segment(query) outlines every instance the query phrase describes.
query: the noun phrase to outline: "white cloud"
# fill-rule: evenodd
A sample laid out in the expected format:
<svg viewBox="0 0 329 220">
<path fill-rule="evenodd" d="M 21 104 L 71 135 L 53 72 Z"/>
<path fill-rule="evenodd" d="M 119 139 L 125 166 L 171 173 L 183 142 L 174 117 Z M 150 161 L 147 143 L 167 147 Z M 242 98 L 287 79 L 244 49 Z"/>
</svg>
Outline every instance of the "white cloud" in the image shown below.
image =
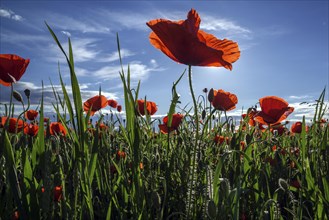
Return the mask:
<svg viewBox="0 0 329 220">
<path fill-rule="evenodd" d="M 95 44 L 97 40 L 96 39 L 88 38 L 79 39 L 81 38 L 76 38 L 71 40 L 73 52 L 75 62 L 82 62 L 91 61 L 95 59 L 100 53 L 100 52 L 101 51 L 97 50 L 96 51 L 97 45 Z M 45 58 L 49 61 L 54 62 L 61 61 L 65 61 L 64 56 L 58 47 L 55 43 L 52 43 L 47 50 L 49 55 Z M 68 43 L 62 43 L 62 45 L 68 56 Z"/>
<path fill-rule="evenodd" d="M 227 33 L 229 35 L 238 35 L 247 38 L 251 37 L 252 31 L 247 28 L 241 26 L 232 21 L 226 19 L 222 19 L 210 16 L 205 15 L 202 19 L 200 26 L 202 26 L 199 28 L 204 30 L 211 31 L 223 31 Z"/>
<path fill-rule="evenodd" d="M 71 37 L 71 33 L 67 31 L 62 31 L 60 32 L 68 37 Z"/>
<path fill-rule="evenodd" d="M 74 68 L 74 69 L 77 76 L 88 76 L 89 72 L 89 71 L 83 68 L 77 67 Z"/>
<path fill-rule="evenodd" d="M 0 9 L 0 15 L 1 17 L 10 18 L 11 16 L 11 11 L 10 10 Z"/>
<path fill-rule="evenodd" d="M 19 21 L 23 20 L 23 17 L 14 13 L 12 10 L 6 9 L 1 8 L 0 11 L 0 17 L 4 17 L 9 19 L 13 19 L 14 20 Z"/>
<path fill-rule="evenodd" d="M 19 21 L 23 20 L 23 17 L 19 15 L 12 15 L 11 19 L 12 18 L 14 20 Z"/>
<path fill-rule="evenodd" d="M 136 61 L 129 64 L 131 81 L 132 80 L 143 80 L 147 79 L 150 73 L 153 69 L 139 62 Z M 93 75 L 95 77 L 102 80 L 108 80 L 115 79 L 120 77 L 119 72 L 121 72 L 121 66 L 106 66 L 94 72 Z M 126 67 L 124 67 L 124 71 L 128 71 Z"/>
<path fill-rule="evenodd" d="M 148 13 L 137 13 L 129 11 L 114 11 L 102 10 L 104 11 L 99 10 L 97 13 L 107 21 L 111 21 L 110 22 L 112 29 L 119 30 L 122 28 L 140 30 L 146 30 L 149 28 L 146 26 L 146 22 L 151 19 L 150 18 L 151 15 Z"/>
<path fill-rule="evenodd" d="M 293 99 L 297 100 L 295 99 L 300 100 L 308 100 L 314 97 L 307 95 L 298 96 L 292 95 L 287 98 L 292 99 Z"/>
<path fill-rule="evenodd" d="M 98 62 L 111 62 L 119 60 L 119 54 L 116 50 L 116 52 L 114 52 L 108 55 L 104 55 L 104 56 L 97 59 Z M 121 58 L 123 59 L 124 58 L 129 57 L 134 55 L 136 54 L 131 51 L 127 49 L 120 49 Z"/>
<path fill-rule="evenodd" d="M 158 67 L 158 64 L 156 60 L 155 59 L 151 59 L 150 61 L 150 65 L 154 68 Z"/>
<path fill-rule="evenodd" d="M 110 28 L 108 27 L 107 26 L 105 22 L 100 19 L 95 21 L 94 17 L 89 16 L 85 16 L 84 20 L 79 20 L 75 18 L 61 14 L 48 12 L 47 15 L 48 19 L 47 23 L 53 28 L 57 28 L 62 30 L 73 31 L 78 31 L 84 33 L 110 33 Z"/>
</svg>

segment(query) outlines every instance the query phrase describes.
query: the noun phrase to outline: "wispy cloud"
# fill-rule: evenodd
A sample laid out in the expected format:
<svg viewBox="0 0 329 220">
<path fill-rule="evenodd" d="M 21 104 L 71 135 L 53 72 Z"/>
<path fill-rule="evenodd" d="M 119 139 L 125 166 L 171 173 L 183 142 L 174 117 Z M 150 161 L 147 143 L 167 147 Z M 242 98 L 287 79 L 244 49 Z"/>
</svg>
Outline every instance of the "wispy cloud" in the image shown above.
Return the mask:
<svg viewBox="0 0 329 220">
<path fill-rule="evenodd" d="M 51 42 L 51 39 L 46 35 L 37 35 L 25 33 L 15 32 L 7 30 L 3 28 L 0 33 L 1 43 L 12 44 L 28 50 L 31 50 L 31 48 L 35 48 L 40 47 L 40 48 L 44 47 L 46 42 Z"/>
<path fill-rule="evenodd" d="M 158 66 L 158 64 L 156 60 L 155 59 L 151 59 L 150 61 L 150 65 L 154 68 L 157 68 Z"/>
<path fill-rule="evenodd" d="M 293 107 L 294 107 L 294 111 L 290 118 L 293 119 L 290 121 L 301 121 L 304 116 L 307 122 L 310 122 L 313 118 L 315 114 L 316 104 L 316 102 L 312 101 L 314 102 L 302 103 L 296 103 L 288 104 Z M 325 117 L 329 117 L 328 113 L 329 115 L 328 109 L 326 109 Z M 328 106 L 329 104 L 329 102 L 325 102 L 324 104 Z M 289 118 L 288 120 L 290 120 Z"/>
<path fill-rule="evenodd" d="M 74 58 L 75 62 L 80 62 L 91 61 L 95 59 L 100 53 L 100 51 L 96 48 L 98 48 L 96 43 L 98 39 L 90 38 L 76 38 L 72 39 L 72 47 L 74 54 Z M 47 60 L 52 62 L 63 61 L 64 61 L 64 57 L 57 45 L 55 43 L 51 43 L 47 49 L 48 53 Z M 69 48 L 68 43 L 64 42 L 66 43 L 62 43 L 62 47 L 66 49 L 67 48 Z"/>
<path fill-rule="evenodd" d="M 309 100 L 313 98 L 312 96 L 306 95 L 298 96 L 292 95 L 288 97 L 289 99 L 298 100 L 303 100 L 304 101 Z"/>
<path fill-rule="evenodd" d="M 48 12 L 47 15 L 48 21 L 47 21 L 50 25 L 51 27 L 56 28 L 61 30 L 72 31 L 76 31 L 84 33 L 110 33 L 110 29 L 106 24 L 106 23 L 99 18 L 98 19 L 94 17 L 89 16 L 85 16 L 84 20 L 74 18 L 70 16 L 63 15 L 58 13 Z"/>
<path fill-rule="evenodd" d="M 2 8 L 0 8 L 0 17 L 3 17 L 17 21 L 22 21 L 23 19 L 23 17 L 17 14 L 11 10 Z"/>
<path fill-rule="evenodd" d="M 107 55 L 105 55 L 97 59 L 98 62 L 111 62 L 119 60 L 119 54 L 118 52 L 115 52 L 111 53 Z M 127 49 L 120 49 L 121 58 L 125 58 L 135 55 L 135 53 Z"/>
<path fill-rule="evenodd" d="M 214 17 L 212 16 L 205 15 L 202 19 L 201 26 L 200 28 L 207 31 L 212 31 L 224 33 L 227 37 L 232 36 L 237 36 L 241 38 L 250 39 L 252 38 L 252 31 L 249 29 L 240 25 L 239 25 L 235 22 L 227 19 Z"/>
<path fill-rule="evenodd" d="M 68 37 L 71 37 L 71 33 L 67 31 L 62 31 L 60 32 Z"/>
<path fill-rule="evenodd" d="M 153 16 L 149 13 L 143 13 L 128 11 L 119 11 L 101 10 L 97 10 L 97 16 L 101 17 L 107 21 L 109 21 L 109 25 L 111 25 L 111 29 L 118 31 L 124 29 L 143 30 L 147 30 L 146 22 Z"/>
<path fill-rule="evenodd" d="M 148 77 L 151 71 L 155 70 L 154 69 L 143 64 L 140 62 L 136 61 L 129 64 L 131 75 L 130 74 L 131 80 L 146 80 Z M 121 71 L 121 67 L 117 65 L 118 66 L 106 66 L 94 72 L 93 75 L 95 77 L 102 80 L 110 80 L 115 79 L 120 77 L 119 72 Z"/>
</svg>

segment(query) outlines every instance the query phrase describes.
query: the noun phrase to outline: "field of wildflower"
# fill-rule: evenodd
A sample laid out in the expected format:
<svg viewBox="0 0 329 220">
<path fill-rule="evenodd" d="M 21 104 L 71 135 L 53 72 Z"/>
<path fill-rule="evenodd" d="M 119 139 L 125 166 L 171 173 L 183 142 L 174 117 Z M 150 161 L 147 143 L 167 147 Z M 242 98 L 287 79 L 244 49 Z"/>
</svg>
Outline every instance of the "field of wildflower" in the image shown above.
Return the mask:
<svg viewBox="0 0 329 220">
<path fill-rule="evenodd" d="M 146 24 L 151 28 L 150 43 L 169 57 L 187 68 L 172 86 L 172 101 L 168 109 L 168 115 L 160 122 L 152 117 L 157 111 L 157 103 L 139 98 L 139 86 L 132 88 L 130 82 L 130 69 L 124 69 L 120 53 L 119 36 L 117 42 L 122 69 L 119 73 L 123 84 L 124 103 L 120 104 L 115 100 L 109 100 L 101 93 L 83 102 L 74 67 L 74 54 L 70 40 L 67 54 L 51 28 L 45 23 L 51 35 L 66 59 L 70 72 L 72 98 L 69 94 L 61 77 L 62 92 L 53 90 L 57 102 L 53 104 L 56 122 L 44 117 L 42 98 L 38 109 L 30 109 L 30 90 L 16 91 L 14 88 L 31 61 L 14 54 L 0 54 L 0 86 L 11 86 L 12 95 L 10 103 L 5 104 L 5 112 L 0 121 L 0 219 L 237 219 L 329 219 L 329 145 L 328 122 L 325 118 L 327 107 L 324 102 L 325 90 L 319 95 L 312 124 L 305 124 L 305 118 L 287 128 L 285 121 L 294 110 L 284 99 L 275 96 L 259 97 L 260 109 L 250 107 L 238 123 L 225 113 L 237 107 L 238 98 L 235 94 L 219 89 L 204 89 L 203 99 L 196 99 L 192 84 L 192 66 L 214 66 L 231 70 L 232 64 L 240 58 L 238 43 L 228 39 L 221 40 L 199 29 L 201 19 L 193 8 L 185 21 L 171 21 L 163 19 L 152 20 Z M 194 108 L 176 113 L 176 105 L 181 101 L 175 87 L 187 73 Z M 98 111 L 106 107 L 125 111 L 124 121 L 115 116 L 108 120 Z M 23 112 L 15 112 L 14 99 L 23 106 Z M 213 119 L 221 115 L 226 118 L 215 124 Z M 96 113 L 99 117 L 95 123 L 90 120 Z M 28 103 L 24 103 L 22 95 L 26 96 Z"/>
</svg>

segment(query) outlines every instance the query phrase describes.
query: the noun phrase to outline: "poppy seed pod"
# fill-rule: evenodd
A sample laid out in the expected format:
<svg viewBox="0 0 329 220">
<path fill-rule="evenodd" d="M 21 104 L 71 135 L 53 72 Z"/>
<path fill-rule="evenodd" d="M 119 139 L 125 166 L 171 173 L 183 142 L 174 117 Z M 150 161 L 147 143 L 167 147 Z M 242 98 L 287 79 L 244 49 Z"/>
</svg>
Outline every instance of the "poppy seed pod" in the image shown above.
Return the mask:
<svg viewBox="0 0 329 220">
<path fill-rule="evenodd" d="M 18 91 L 14 90 L 13 92 L 13 96 L 17 101 L 22 102 L 23 102 L 23 99 L 21 95 Z"/>
<path fill-rule="evenodd" d="M 208 101 L 211 102 L 213 101 L 214 95 L 214 91 L 212 87 L 209 91 L 208 96 Z"/>
</svg>

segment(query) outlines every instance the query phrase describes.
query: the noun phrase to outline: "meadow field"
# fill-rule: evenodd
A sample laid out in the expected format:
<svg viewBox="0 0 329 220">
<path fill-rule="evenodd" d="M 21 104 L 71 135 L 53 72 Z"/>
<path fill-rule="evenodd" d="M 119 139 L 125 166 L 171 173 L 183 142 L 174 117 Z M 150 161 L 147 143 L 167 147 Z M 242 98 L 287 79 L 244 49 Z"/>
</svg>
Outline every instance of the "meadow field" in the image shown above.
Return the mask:
<svg viewBox="0 0 329 220">
<path fill-rule="evenodd" d="M 320 95 L 314 108 L 315 113 L 311 123 L 306 123 L 305 119 L 288 125 L 289 116 L 294 110 L 284 99 L 274 96 L 260 97 L 260 108 L 250 108 L 237 122 L 226 113 L 235 108 L 237 97 L 229 92 L 207 88 L 200 99 L 195 97 L 192 84 L 192 69 L 194 65 L 202 66 L 215 65 L 230 69 L 239 56 L 238 50 L 231 41 L 221 41 L 211 46 L 228 53 L 222 60 L 215 61 L 210 57 L 207 62 L 189 57 L 175 56 L 175 52 L 166 50 L 157 37 L 153 36 L 153 44 L 171 58 L 187 65 L 187 69 L 172 85 L 172 101 L 168 109 L 168 115 L 160 121 L 151 117 L 157 111 L 156 100 L 151 101 L 139 98 L 140 84 L 133 88 L 130 82 L 131 70 L 123 67 L 123 61 L 120 57 L 121 70 L 120 75 L 123 87 L 124 101 L 121 106 L 114 100 L 107 100 L 100 90 L 98 95 L 86 101 L 82 101 L 79 85 L 74 66 L 74 53 L 69 39 L 69 48 L 63 48 L 51 27 L 46 24 L 51 35 L 66 59 L 70 72 L 72 96 L 68 95 L 66 85 L 60 77 L 61 91 L 52 89 L 56 102 L 52 105 L 57 119 L 44 117 L 43 96 L 37 109 L 30 109 L 30 103 L 24 103 L 22 96 L 29 100 L 30 90 L 16 91 L 13 76 L 6 78 L 1 71 L 2 84 L 11 86 L 11 102 L 5 105 L 5 112 L 0 121 L 0 219 L 237 219 L 329 219 L 329 154 L 328 109 L 325 103 L 325 88 Z M 177 104 L 181 102 L 176 87 L 187 73 L 194 107 L 177 111 Z M 113 108 L 113 115 L 109 118 L 100 112 L 104 108 Z M 124 109 L 124 123 L 116 114 Z M 23 112 L 16 112 L 17 103 L 23 107 Z M 214 124 L 213 119 L 221 117 L 225 118 Z M 120 55 L 120 42 L 117 36 L 118 51 Z M 97 121 L 90 121 L 91 116 L 97 117 Z M 199 48 L 200 54 L 208 50 Z"/>
</svg>

